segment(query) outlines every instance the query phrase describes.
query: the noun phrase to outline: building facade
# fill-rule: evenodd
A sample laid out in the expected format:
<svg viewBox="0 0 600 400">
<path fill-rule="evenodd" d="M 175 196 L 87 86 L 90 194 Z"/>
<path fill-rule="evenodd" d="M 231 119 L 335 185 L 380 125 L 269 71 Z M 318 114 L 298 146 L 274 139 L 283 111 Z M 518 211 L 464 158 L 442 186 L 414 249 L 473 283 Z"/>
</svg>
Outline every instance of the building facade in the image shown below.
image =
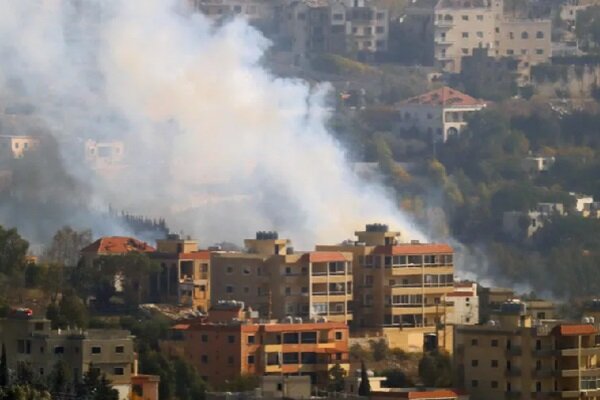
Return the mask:
<svg viewBox="0 0 600 400">
<path fill-rule="evenodd" d="M 0 135 L 0 161 L 5 161 L 13 159 L 19 159 L 24 157 L 27 152 L 38 150 L 40 143 L 40 139 L 36 137 L 23 135 Z"/>
<path fill-rule="evenodd" d="M 395 107 L 398 113 L 399 127 L 401 132 L 416 130 L 429 139 L 434 141 L 445 142 L 451 137 L 459 134 L 467 125 L 467 117 L 473 113 L 480 111 L 488 105 L 484 102 L 449 87 L 443 87 L 418 96 L 410 98 L 399 103 Z"/>
<path fill-rule="evenodd" d="M 206 382 L 213 387 L 218 387 L 227 381 L 246 374 L 262 376 L 276 376 L 283 377 L 297 375 L 309 376 L 313 384 L 323 386 L 327 384 L 329 370 L 338 363 L 345 371 L 349 371 L 348 348 L 348 326 L 343 322 L 304 322 L 290 317 L 280 322 L 260 320 L 243 308 L 243 302 L 220 302 L 211 308 L 208 319 L 195 323 L 191 323 L 178 331 L 178 340 L 165 341 L 161 342 L 161 351 L 172 354 L 178 346 L 185 359 L 193 365 Z M 212 311 L 223 309 L 219 316 Z M 233 309 L 235 317 L 231 318 L 230 309 Z"/>
<path fill-rule="evenodd" d="M 303 252 L 295 252 L 287 239 L 279 239 L 276 232 L 258 232 L 255 239 L 245 240 L 246 252 L 213 252 L 211 259 L 211 295 L 214 300 L 240 300 L 259 312 L 262 317 L 279 319 L 289 316 L 308 318 L 313 317 L 324 317 L 331 321 L 348 322 L 353 319 L 352 304 L 353 288 L 352 254 L 338 251 L 326 252 L 319 251 Z"/>
<path fill-rule="evenodd" d="M 16 314 L 7 318 L 0 320 L 0 330 L 3 343 L 6 348 L 6 356 L 9 369 L 15 372 L 20 365 L 26 365 L 37 379 L 46 379 L 52 372 L 58 362 L 64 362 L 70 369 L 71 375 L 76 382 L 80 382 L 89 368 L 96 368 L 107 377 L 114 389 L 118 390 L 120 399 L 130 399 L 132 385 L 132 377 L 136 375 L 135 366 L 135 356 L 133 344 L 133 338 L 128 331 L 120 330 L 98 330 L 94 329 L 86 330 L 75 329 L 63 330 L 52 330 L 49 320 L 42 318 L 35 318 L 30 315 Z"/>
<path fill-rule="evenodd" d="M 597 330 L 593 325 L 585 323 L 547 323 L 532 325 L 531 319 L 524 314 L 520 304 L 513 303 L 491 323 L 478 326 L 456 326 L 454 354 L 460 385 L 470 393 L 472 399 L 492 400 L 497 399 L 562 399 L 566 398 L 589 399 L 597 399 L 600 394 L 599 378 L 600 374 L 599 361 L 600 349 L 597 345 Z"/>
<path fill-rule="evenodd" d="M 477 291 L 478 285 L 473 282 L 457 282 L 453 292 L 448 294 L 446 298 L 448 303 L 452 306 L 450 312 L 447 316 L 447 323 L 457 325 L 475 325 L 479 323 L 479 297 Z"/>
<path fill-rule="evenodd" d="M 404 336 L 395 341 L 394 345 L 408 350 L 423 348 L 424 335 L 437 333 L 438 327 L 445 324 L 446 316 L 451 310 L 446 298 L 454 289 L 454 276 L 453 249 L 446 244 L 399 243 L 400 233 L 390 231 L 386 225 L 372 224 L 366 226 L 365 231 L 357 232 L 358 241 L 330 246 L 317 246 L 317 250 L 348 252 L 354 255 L 355 326 L 359 328 L 386 328 Z"/>
<path fill-rule="evenodd" d="M 488 54 L 497 57 L 510 57 L 519 60 L 518 71 L 518 81 L 522 84 L 528 82 L 530 78 L 530 66 L 549 61 L 551 54 L 551 20 L 514 19 L 504 15 L 502 0 L 478 0 L 474 1 L 452 0 L 440 0 L 434 10 L 434 53 L 435 65 L 444 71 L 452 73 L 460 73 L 462 57 L 472 55 L 474 49 L 482 48 L 488 50 Z"/>
</svg>

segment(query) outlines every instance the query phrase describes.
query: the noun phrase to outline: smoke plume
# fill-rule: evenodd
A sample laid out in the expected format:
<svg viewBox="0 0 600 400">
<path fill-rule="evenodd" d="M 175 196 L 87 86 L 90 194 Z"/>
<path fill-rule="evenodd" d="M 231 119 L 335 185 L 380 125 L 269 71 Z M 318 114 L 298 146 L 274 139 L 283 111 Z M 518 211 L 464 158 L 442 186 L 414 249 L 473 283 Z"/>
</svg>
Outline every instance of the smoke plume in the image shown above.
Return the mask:
<svg viewBox="0 0 600 400">
<path fill-rule="evenodd" d="M 273 229 L 302 246 L 339 241 L 350 237 L 355 230 L 370 222 L 385 222 L 402 231 L 405 239 L 422 239 L 420 232 L 398 210 L 397 205 L 382 187 L 359 180 L 351 171 L 342 148 L 325 128 L 329 116 L 327 84 L 312 86 L 300 80 L 279 78 L 271 74 L 260 62 L 270 42 L 240 18 L 219 26 L 175 0 L 11 0 L 0 2 L 0 87 L 3 93 L 33 106 L 33 113 L 58 144 L 64 168 L 85 190 L 77 195 L 92 209 L 110 206 L 146 215 L 166 217 L 172 229 L 198 237 L 204 244 L 225 240 L 238 242 L 256 230 Z M 125 142 L 124 166 L 102 175 L 85 166 L 80 156 L 86 139 Z M 95 224 L 78 213 L 79 225 Z"/>
</svg>

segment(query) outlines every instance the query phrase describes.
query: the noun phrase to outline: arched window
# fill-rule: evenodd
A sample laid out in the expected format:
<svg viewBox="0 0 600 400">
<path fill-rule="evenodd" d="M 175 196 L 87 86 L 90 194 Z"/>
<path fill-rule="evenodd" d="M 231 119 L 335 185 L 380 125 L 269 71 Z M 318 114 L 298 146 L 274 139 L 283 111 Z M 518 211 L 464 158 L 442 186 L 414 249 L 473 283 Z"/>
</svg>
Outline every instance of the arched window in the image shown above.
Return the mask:
<svg viewBox="0 0 600 400">
<path fill-rule="evenodd" d="M 540 31 L 537 31 L 536 36 L 537 39 L 543 39 L 544 37 L 544 32 Z"/>
<path fill-rule="evenodd" d="M 521 38 L 524 39 L 528 39 L 528 32 L 524 31 L 523 33 L 522 31 Z"/>
</svg>

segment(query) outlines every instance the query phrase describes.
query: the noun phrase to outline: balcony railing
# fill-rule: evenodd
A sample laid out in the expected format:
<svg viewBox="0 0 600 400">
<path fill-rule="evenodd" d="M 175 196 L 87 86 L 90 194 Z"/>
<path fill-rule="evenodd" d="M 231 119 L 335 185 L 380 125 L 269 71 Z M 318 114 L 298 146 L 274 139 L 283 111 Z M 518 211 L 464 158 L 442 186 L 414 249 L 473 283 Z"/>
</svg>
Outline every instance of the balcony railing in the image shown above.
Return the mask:
<svg viewBox="0 0 600 400">
<path fill-rule="evenodd" d="M 510 348 L 506 349 L 506 355 L 510 357 L 511 356 L 520 356 L 522 353 L 522 348 L 519 346 L 513 346 Z"/>
<path fill-rule="evenodd" d="M 560 350 L 560 354 L 563 356 L 577 356 L 580 354 L 585 356 L 596 355 L 600 355 L 600 347 L 589 347 L 585 348 L 576 348 L 564 349 Z"/>
</svg>

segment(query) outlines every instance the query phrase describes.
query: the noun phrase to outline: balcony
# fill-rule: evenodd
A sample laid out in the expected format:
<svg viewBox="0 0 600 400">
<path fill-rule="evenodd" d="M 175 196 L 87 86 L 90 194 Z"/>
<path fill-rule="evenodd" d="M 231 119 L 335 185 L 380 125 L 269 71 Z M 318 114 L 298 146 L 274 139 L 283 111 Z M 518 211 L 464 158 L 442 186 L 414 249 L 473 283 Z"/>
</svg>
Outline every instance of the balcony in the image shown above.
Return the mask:
<svg viewBox="0 0 600 400">
<path fill-rule="evenodd" d="M 551 368 L 545 368 L 543 369 L 534 369 L 532 372 L 532 377 L 537 378 L 547 378 L 554 377 L 559 375 L 558 371 L 555 370 Z"/>
<path fill-rule="evenodd" d="M 438 28 L 450 28 L 454 26 L 454 24 L 453 20 L 438 20 L 434 21 L 434 26 Z"/>
<path fill-rule="evenodd" d="M 512 367 L 511 369 L 506 369 L 505 372 L 505 376 L 508 377 L 518 377 L 522 376 L 522 371 L 520 368 L 516 367 Z"/>
<path fill-rule="evenodd" d="M 587 348 L 578 348 L 564 349 L 560 350 L 560 354 L 564 357 L 577 356 L 580 354 L 583 356 L 600 355 L 600 347 L 589 347 Z"/>
<path fill-rule="evenodd" d="M 513 346 L 510 348 L 506 349 L 506 353 L 507 357 L 518 356 L 520 356 L 522 353 L 522 348 L 519 346 Z"/>
<path fill-rule="evenodd" d="M 564 377 L 577 377 L 581 374 L 582 377 L 600 377 L 600 368 L 592 368 L 588 369 L 563 369 L 561 372 L 561 376 Z"/>
<path fill-rule="evenodd" d="M 438 38 L 440 39 L 435 39 L 434 44 L 437 46 L 450 46 L 454 44 L 456 42 L 447 39 L 445 38 Z"/>
<path fill-rule="evenodd" d="M 547 357 L 551 357 L 557 355 L 558 351 L 554 349 L 548 348 L 547 349 L 543 349 L 533 350 L 532 353 L 533 356 L 539 358 Z"/>
</svg>

